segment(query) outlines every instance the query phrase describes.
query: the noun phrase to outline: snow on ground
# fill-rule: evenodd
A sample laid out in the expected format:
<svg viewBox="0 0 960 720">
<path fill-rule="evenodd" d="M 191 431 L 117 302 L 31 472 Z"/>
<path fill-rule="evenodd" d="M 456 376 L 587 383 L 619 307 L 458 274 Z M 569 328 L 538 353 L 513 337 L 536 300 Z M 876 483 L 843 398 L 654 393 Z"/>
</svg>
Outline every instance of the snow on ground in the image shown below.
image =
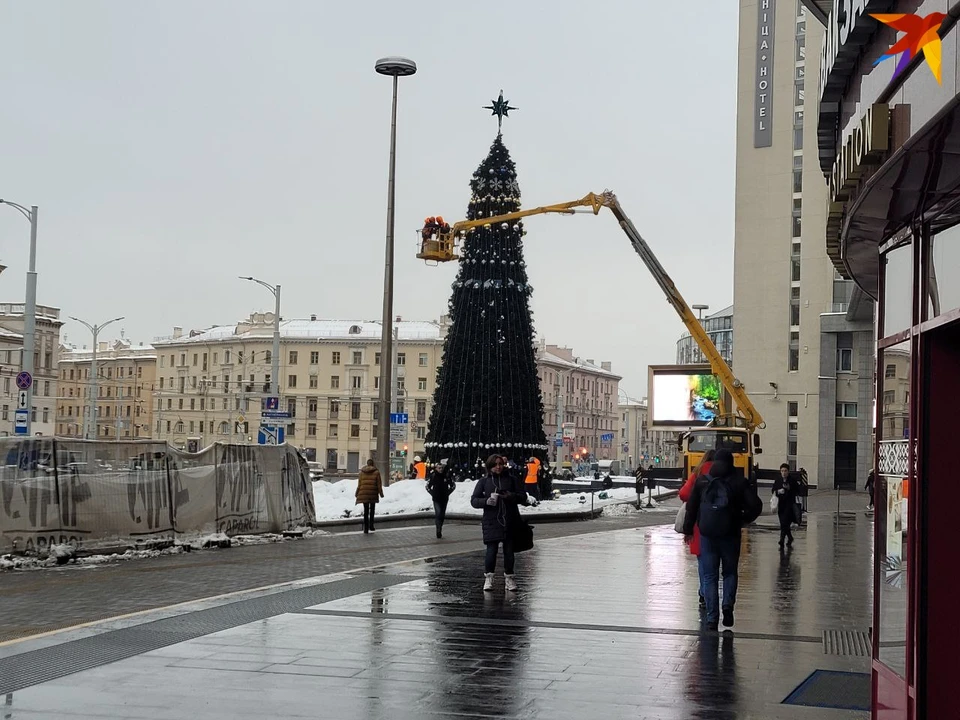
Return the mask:
<svg viewBox="0 0 960 720">
<path fill-rule="evenodd" d="M 362 505 L 356 505 L 355 496 L 358 480 L 345 479 L 334 483 L 320 480 L 314 482 L 314 494 L 317 521 L 362 517 Z M 377 505 L 377 515 L 406 515 L 422 512 L 433 512 L 432 499 L 425 489 L 425 480 L 403 480 L 384 487 L 384 496 Z M 556 513 L 579 513 L 590 507 L 590 492 L 578 493 L 563 494 L 559 500 L 542 501 L 537 507 L 527 506 L 522 509 L 523 514 Z M 459 482 L 448 503 L 447 512 L 480 516 L 483 510 L 471 507 L 470 500 L 475 485 L 473 481 Z M 606 491 L 609 499 L 601 500 L 598 492 L 594 497 L 594 507 L 602 507 L 637 499 L 634 488 L 613 488 Z M 661 493 L 659 487 L 654 493 L 655 498 Z"/>
</svg>

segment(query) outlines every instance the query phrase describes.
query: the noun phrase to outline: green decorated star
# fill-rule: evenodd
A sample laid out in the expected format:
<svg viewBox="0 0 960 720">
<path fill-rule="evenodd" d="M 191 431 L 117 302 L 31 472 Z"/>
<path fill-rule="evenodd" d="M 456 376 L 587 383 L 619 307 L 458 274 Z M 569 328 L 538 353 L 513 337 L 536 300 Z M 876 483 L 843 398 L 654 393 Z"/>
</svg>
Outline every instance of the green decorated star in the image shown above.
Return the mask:
<svg viewBox="0 0 960 720">
<path fill-rule="evenodd" d="M 509 110 L 518 110 L 518 108 L 509 106 L 509 101 L 504 100 L 502 88 L 497 100 L 491 100 L 492 104 L 490 106 L 486 106 L 482 109 L 489 109 L 492 111 L 492 115 L 496 115 L 498 118 L 498 130 L 502 129 L 502 119 L 508 116 Z"/>
</svg>

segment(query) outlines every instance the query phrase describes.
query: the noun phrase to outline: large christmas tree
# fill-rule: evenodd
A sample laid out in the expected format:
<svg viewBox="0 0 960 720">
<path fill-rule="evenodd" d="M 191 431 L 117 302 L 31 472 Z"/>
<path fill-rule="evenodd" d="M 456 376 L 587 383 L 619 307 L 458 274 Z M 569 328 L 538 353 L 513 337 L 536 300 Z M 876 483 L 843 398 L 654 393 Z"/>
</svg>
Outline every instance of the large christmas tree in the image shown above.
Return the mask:
<svg viewBox="0 0 960 720">
<path fill-rule="evenodd" d="M 528 283 L 522 248 L 523 224 L 516 221 L 479 226 L 467 233 L 460 250 L 460 266 L 449 304 L 451 323 L 445 342 L 426 440 L 427 455 L 433 462 L 447 457 L 450 463 L 471 465 L 496 451 L 521 464 L 533 455 L 545 460 L 547 447 L 543 426 L 543 406 L 537 370 L 532 319 L 529 304 L 532 289 Z M 499 134 L 469 183 L 472 193 L 466 218 L 479 219 L 518 211 L 520 196 L 514 164 Z"/>
</svg>

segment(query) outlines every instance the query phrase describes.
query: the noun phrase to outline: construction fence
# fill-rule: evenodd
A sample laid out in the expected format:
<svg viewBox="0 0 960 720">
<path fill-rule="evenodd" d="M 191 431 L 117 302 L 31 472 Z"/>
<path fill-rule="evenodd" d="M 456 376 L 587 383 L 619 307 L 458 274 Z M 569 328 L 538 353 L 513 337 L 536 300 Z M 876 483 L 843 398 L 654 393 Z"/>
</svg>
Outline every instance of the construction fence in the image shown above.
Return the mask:
<svg viewBox="0 0 960 720">
<path fill-rule="evenodd" d="M 70 544 L 78 549 L 91 550 L 139 545 L 153 541 L 172 540 L 183 534 L 248 534 L 277 533 L 308 525 L 315 520 L 312 486 L 306 461 L 292 446 L 245 445 L 217 443 L 197 453 L 187 453 L 155 441 L 110 442 L 37 437 L 33 438 L 0 438 L 0 554 L 16 552 L 41 552 L 55 544 Z"/>
</svg>

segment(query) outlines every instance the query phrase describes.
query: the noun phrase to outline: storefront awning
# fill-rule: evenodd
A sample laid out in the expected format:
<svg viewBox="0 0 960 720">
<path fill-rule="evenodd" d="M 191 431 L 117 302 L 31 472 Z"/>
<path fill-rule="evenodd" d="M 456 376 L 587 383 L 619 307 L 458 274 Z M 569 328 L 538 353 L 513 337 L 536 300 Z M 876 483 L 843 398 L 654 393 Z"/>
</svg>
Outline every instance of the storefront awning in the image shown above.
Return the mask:
<svg viewBox="0 0 960 720">
<path fill-rule="evenodd" d="M 916 217 L 935 218 L 937 226 L 948 226 L 960 222 L 960 129 L 960 96 L 955 96 L 935 117 L 909 139 L 865 184 L 844 220 L 841 236 L 842 260 L 851 277 L 870 296 L 877 300 L 879 273 L 879 247 L 882 242 L 904 227 L 908 227 Z"/>
</svg>

